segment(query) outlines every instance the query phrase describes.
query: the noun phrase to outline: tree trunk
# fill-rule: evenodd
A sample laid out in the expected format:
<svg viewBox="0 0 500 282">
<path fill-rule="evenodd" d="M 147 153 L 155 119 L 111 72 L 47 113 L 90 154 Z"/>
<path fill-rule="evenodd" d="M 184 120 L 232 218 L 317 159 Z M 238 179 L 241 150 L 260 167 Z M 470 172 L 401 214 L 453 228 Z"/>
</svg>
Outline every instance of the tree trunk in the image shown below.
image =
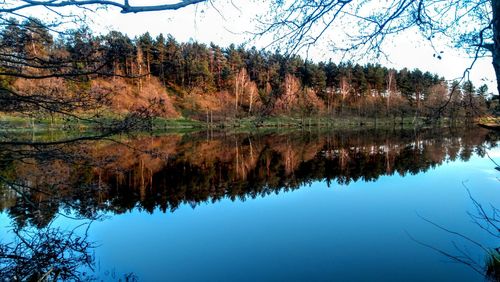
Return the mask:
<svg viewBox="0 0 500 282">
<path fill-rule="evenodd" d="M 235 77 L 235 113 L 237 113 L 238 107 L 239 90 L 239 73 L 237 73 Z"/>
<path fill-rule="evenodd" d="M 150 80 L 151 76 L 151 64 L 150 55 L 151 54 L 147 53 L 147 64 L 148 80 Z"/>
<path fill-rule="evenodd" d="M 250 91 L 249 107 L 249 114 L 251 113 L 252 109 L 253 96 L 254 88 L 251 88 Z"/>
<path fill-rule="evenodd" d="M 493 48 L 492 52 L 493 62 L 493 66 L 495 71 L 497 83 L 497 90 L 500 95 L 500 0 L 491 0 L 492 5 L 493 17 L 492 23 L 493 33 Z"/>
</svg>

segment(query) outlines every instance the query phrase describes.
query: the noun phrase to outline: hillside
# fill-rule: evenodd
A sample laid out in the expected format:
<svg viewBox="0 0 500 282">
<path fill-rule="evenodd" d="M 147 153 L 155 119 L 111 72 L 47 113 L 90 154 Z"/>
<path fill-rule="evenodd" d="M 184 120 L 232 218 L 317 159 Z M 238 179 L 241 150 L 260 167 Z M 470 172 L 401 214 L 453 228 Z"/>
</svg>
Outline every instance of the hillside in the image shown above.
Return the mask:
<svg viewBox="0 0 500 282">
<path fill-rule="evenodd" d="M 438 75 L 416 69 L 394 69 L 375 64 L 362 65 L 353 63 L 313 62 L 296 55 L 290 56 L 239 46 L 220 47 L 214 44 L 207 45 L 196 42 L 180 43 L 170 36 L 165 37 L 161 34 L 154 39 L 147 33 L 133 39 L 115 30 L 105 35 L 95 35 L 87 28 L 70 31 L 55 38 L 43 24 L 31 20 L 24 22 L 14 21 L 0 29 L 0 48 L 3 55 L 1 69 L 10 75 L 0 76 L 4 97 L 0 110 L 5 113 L 21 113 L 36 117 L 83 113 L 94 113 L 113 116 L 136 112 L 146 112 L 150 115 L 165 118 L 186 118 L 204 121 L 209 118 L 214 122 L 246 117 L 264 118 L 274 116 L 345 118 L 356 117 L 375 119 L 384 118 L 396 121 L 405 117 L 422 118 L 433 121 L 441 119 L 473 121 L 489 112 L 499 111 L 498 104 L 485 85 L 476 88 L 470 81 L 451 83 Z"/>
</svg>

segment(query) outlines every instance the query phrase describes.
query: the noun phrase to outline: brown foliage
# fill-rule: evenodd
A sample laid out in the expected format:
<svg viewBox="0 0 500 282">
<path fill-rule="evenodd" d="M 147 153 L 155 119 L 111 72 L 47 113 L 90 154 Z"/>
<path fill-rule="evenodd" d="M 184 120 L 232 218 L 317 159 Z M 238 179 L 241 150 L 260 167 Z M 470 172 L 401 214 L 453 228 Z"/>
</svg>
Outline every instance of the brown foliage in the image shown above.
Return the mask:
<svg viewBox="0 0 500 282">
<path fill-rule="evenodd" d="M 128 83 L 124 78 L 114 78 L 113 80 L 97 79 L 92 81 L 92 86 L 98 88 L 105 89 L 113 93 L 111 99 L 110 109 L 119 113 L 127 113 L 139 110 L 145 108 L 150 108 L 154 114 L 156 116 L 172 118 L 179 117 L 179 114 L 173 106 L 172 100 L 160 82 L 155 78 L 148 79 L 143 82 L 140 89 L 135 85 Z"/>
<path fill-rule="evenodd" d="M 293 107 L 297 102 L 297 96 L 299 92 L 301 87 L 300 82 L 294 75 L 287 74 L 283 83 L 281 95 L 277 99 L 274 104 L 273 113 L 277 114 L 288 113 Z"/>
<path fill-rule="evenodd" d="M 293 75 L 287 74 L 283 83 L 281 95 L 277 99 L 274 104 L 273 111 L 274 114 L 288 114 L 299 111 L 301 115 L 308 115 L 314 112 L 323 112 L 325 108 L 324 102 L 320 99 L 312 89 L 302 87 L 299 79 Z"/>
<path fill-rule="evenodd" d="M 19 101 L 15 104 L 14 111 L 25 112 L 29 113 L 30 115 L 39 114 L 69 113 L 94 111 L 109 105 L 109 98 L 110 92 L 95 85 L 91 85 L 87 82 L 68 80 L 62 78 L 53 77 L 36 80 L 21 78 L 16 79 L 12 86 L 13 100 Z M 3 111 L 10 111 L 9 107 L 5 107 Z"/>
</svg>

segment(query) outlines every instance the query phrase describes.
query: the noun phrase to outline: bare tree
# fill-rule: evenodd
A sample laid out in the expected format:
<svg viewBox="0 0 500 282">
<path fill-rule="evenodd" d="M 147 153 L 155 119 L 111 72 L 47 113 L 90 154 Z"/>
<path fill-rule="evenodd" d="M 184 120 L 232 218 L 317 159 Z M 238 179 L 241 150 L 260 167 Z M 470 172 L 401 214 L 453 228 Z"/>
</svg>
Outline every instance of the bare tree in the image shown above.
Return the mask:
<svg viewBox="0 0 500 282">
<path fill-rule="evenodd" d="M 0 9 L 0 13 L 16 13 L 29 8 L 36 7 L 43 7 L 49 9 L 65 7 L 77 7 L 82 8 L 99 6 L 104 7 L 115 7 L 120 9 L 122 13 L 133 13 L 146 12 L 170 10 L 177 10 L 192 5 L 208 1 L 206 0 L 181 0 L 175 3 L 169 3 L 153 5 L 131 5 L 128 0 L 119 1 L 99 0 L 39 0 L 41 1 L 33 0 L 24 0 L 20 1 L 4 1 L 3 7 Z"/>
<path fill-rule="evenodd" d="M 95 247 L 94 243 L 88 240 L 87 231 L 90 223 L 85 223 L 77 228 L 67 231 L 49 226 L 42 229 L 14 230 L 15 237 L 13 241 L 6 244 L 2 242 L 0 245 L 0 277 L 14 281 L 46 281 L 69 280 L 79 281 L 81 277 L 85 277 L 85 267 L 93 270 L 94 259 L 92 251 Z M 76 229 L 84 229 L 81 235 Z"/>
<path fill-rule="evenodd" d="M 368 52 L 378 55 L 384 54 L 384 43 L 401 34 L 405 31 L 418 31 L 429 43 L 434 49 L 436 57 L 441 58 L 443 52 L 438 49 L 439 43 L 446 41 L 454 47 L 465 49 L 472 57 L 471 66 L 464 71 L 464 80 L 477 59 L 484 56 L 492 56 L 494 69 L 496 74 L 497 86 L 500 94 L 500 0 L 452 0 L 448 1 L 434 0 L 392 0 L 388 1 L 372 0 L 327 0 L 309 1 L 305 0 L 295 1 L 272 0 L 270 12 L 267 18 L 261 20 L 261 28 L 257 35 L 274 34 L 273 44 L 277 46 L 287 46 L 287 52 L 295 52 L 303 48 L 309 48 L 315 44 L 323 37 L 328 35 L 336 38 L 332 44 L 335 51 L 351 52 L 356 51 L 364 55 Z"/>
<path fill-rule="evenodd" d="M 481 242 L 458 231 L 452 230 L 419 215 L 421 219 L 440 230 L 446 232 L 453 237 L 452 243 L 454 250 L 450 251 L 442 249 L 425 242 L 418 240 L 408 233 L 409 237 L 417 243 L 423 246 L 431 249 L 442 255 L 452 261 L 465 265 L 480 275 L 484 277 L 486 281 L 500 281 L 500 248 L 489 246 Z M 500 238 L 499 234 L 500 230 L 499 226 L 500 222 L 499 216 L 500 210 L 492 205 L 486 207 L 474 198 L 468 188 L 464 184 L 470 200 L 473 204 L 474 212 L 467 212 L 473 222 L 487 234 L 496 239 Z M 479 259 L 471 254 L 470 249 L 476 249 L 484 253 L 485 259 Z"/>
<path fill-rule="evenodd" d="M 39 114 L 61 115 L 67 118 L 83 120 L 97 124 L 102 127 L 96 118 L 100 115 L 100 109 L 110 103 L 111 96 L 108 90 L 97 87 L 87 87 L 88 81 L 94 76 L 122 76 L 130 79 L 131 74 L 120 74 L 109 70 L 108 66 L 117 60 L 118 53 L 105 57 L 97 44 L 87 44 L 89 50 L 84 50 L 77 58 L 69 56 L 64 50 L 50 47 L 54 45 L 54 33 L 63 36 L 68 35 L 65 23 L 72 22 L 79 26 L 86 26 L 85 18 L 66 8 L 71 7 L 85 11 L 111 7 L 119 8 L 122 13 L 133 13 L 170 10 L 175 10 L 200 3 L 207 0 L 181 0 L 176 3 L 167 0 L 165 4 L 158 4 L 143 6 L 131 5 L 128 0 L 121 1 L 69 0 L 47 0 L 39 1 L 28 0 L 16 1 L 8 0 L 0 3 L 0 26 L 4 35 L 0 43 L 0 111 L 7 112 L 25 113 L 31 116 Z M 33 12 L 32 8 L 48 11 L 54 15 L 50 21 L 46 22 L 30 17 Z M 132 119 L 120 124 L 120 127 L 144 115 L 148 109 L 141 109 L 136 113 L 131 114 Z M 79 83 L 82 87 L 73 87 L 77 91 L 68 92 L 67 84 L 75 85 Z M 133 78 L 149 75 L 141 71 Z M 95 112 L 93 116 L 89 116 L 89 111 Z M 85 117 L 78 112 L 87 112 Z M 17 84 L 13 88 L 14 80 Z"/>
</svg>

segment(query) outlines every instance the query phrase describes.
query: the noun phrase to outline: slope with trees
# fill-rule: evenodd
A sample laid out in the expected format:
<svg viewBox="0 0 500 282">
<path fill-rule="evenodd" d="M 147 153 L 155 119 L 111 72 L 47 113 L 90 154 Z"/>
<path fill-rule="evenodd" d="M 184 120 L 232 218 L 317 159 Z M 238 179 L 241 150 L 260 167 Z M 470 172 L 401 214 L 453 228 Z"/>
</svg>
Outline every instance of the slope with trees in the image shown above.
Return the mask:
<svg viewBox="0 0 500 282">
<path fill-rule="evenodd" d="M 115 8 L 124 13 L 133 13 L 174 10 L 202 3 L 214 5 L 208 0 L 183 0 L 179 2 L 141 6 L 124 1 L 104 1 L 24 0 L 4 2 L 0 7 L 2 39 L 0 45 L 0 98 L 3 112 L 22 112 L 33 116 L 58 115 L 80 117 L 80 113 L 92 112 L 96 118 L 106 112 L 118 113 L 145 112 L 152 116 L 175 117 L 180 115 L 202 120 L 210 116 L 220 120 L 230 117 L 256 116 L 260 118 L 277 115 L 345 117 L 356 116 L 375 118 L 390 117 L 394 120 L 407 116 L 435 121 L 441 118 L 473 120 L 484 113 L 486 108 L 497 110 L 499 104 L 487 100 L 488 94 L 483 85 L 473 92 L 467 77 L 470 68 L 466 70 L 461 81 L 449 83 L 432 74 L 418 70 L 393 70 L 374 64 L 363 65 L 349 63 L 311 62 L 293 54 L 304 47 L 310 48 L 329 32 L 349 34 L 346 46 L 333 46 L 334 51 L 356 52 L 381 54 L 384 50 L 384 42 L 407 30 L 418 29 L 436 50 L 435 57 L 443 56 L 435 46 L 444 38 L 459 48 L 463 48 L 472 54 L 475 60 L 483 55 L 492 54 L 494 67 L 498 70 L 498 1 L 448 1 L 420 0 L 390 1 L 382 4 L 374 1 L 271 1 L 271 17 L 261 34 L 271 33 L 276 37 L 274 43 L 287 47 L 284 54 L 233 46 L 223 48 L 213 44 L 209 46 L 197 42 L 179 43 L 173 37 L 160 35 L 156 39 L 147 33 L 133 39 L 117 31 L 97 36 L 84 26 L 85 19 L 64 9 L 71 7 L 84 10 Z M 26 16 L 33 8 L 44 9 L 55 16 L 55 21 L 47 23 Z M 81 27 L 77 30 L 61 31 L 64 21 L 74 21 Z"/>
<path fill-rule="evenodd" d="M 191 118 L 204 120 L 207 111 L 211 112 L 214 119 L 238 118 L 250 116 L 263 117 L 276 115 L 343 117 L 361 116 L 367 118 L 430 117 L 437 108 L 447 106 L 444 116 L 454 120 L 465 118 L 471 120 L 485 113 L 487 107 L 494 108 L 496 104 L 488 103 L 488 90 L 483 85 L 477 89 L 469 82 L 448 84 L 446 80 L 438 75 L 416 69 L 395 70 L 376 64 L 361 65 L 352 63 L 314 62 L 304 59 L 297 55 L 288 56 L 278 53 L 232 45 L 223 48 L 214 44 L 207 45 L 197 42 L 178 43 L 171 35 L 165 36 L 161 34 L 154 39 L 148 32 L 133 39 L 118 31 L 112 31 L 103 35 L 95 35 L 85 27 L 54 36 L 44 24 L 32 17 L 20 22 L 12 18 L 9 24 L 0 30 L 0 49 L 3 55 L 1 62 L 2 72 L 2 84 L 8 94 L 3 96 L 3 112 L 24 112 L 28 114 L 73 114 L 90 111 L 97 114 L 129 112 L 147 107 L 153 116 L 176 117 L 182 114 Z M 451 104 L 447 98 L 452 91 L 457 93 Z"/>
</svg>

